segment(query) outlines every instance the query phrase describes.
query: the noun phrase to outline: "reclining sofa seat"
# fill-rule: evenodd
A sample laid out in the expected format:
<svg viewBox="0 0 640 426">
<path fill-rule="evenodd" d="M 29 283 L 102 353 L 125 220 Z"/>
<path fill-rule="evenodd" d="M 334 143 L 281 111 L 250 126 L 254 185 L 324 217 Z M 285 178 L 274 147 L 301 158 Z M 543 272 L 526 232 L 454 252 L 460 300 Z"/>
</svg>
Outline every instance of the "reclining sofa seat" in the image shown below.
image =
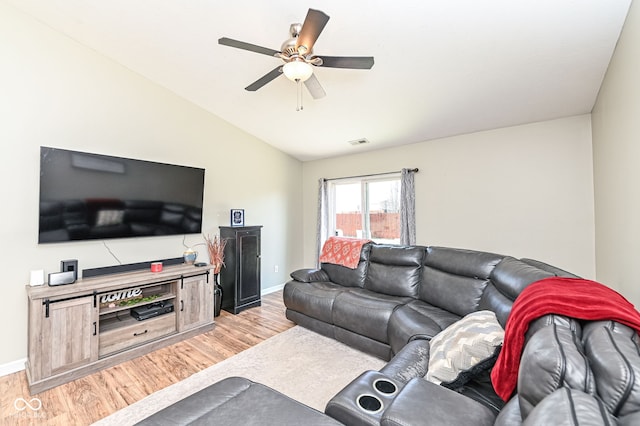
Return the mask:
<svg viewBox="0 0 640 426">
<path fill-rule="evenodd" d="M 386 360 L 391 359 L 391 352 L 388 340 L 388 326 L 391 316 L 397 308 L 415 299 L 418 295 L 425 248 L 421 246 L 381 246 L 370 243 L 363 246 L 360 261 L 356 269 L 351 269 L 338 265 L 323 263 L 320 270 L 302 270 L 292 273 L 293 280 L 285 285 L 283 297 L 285 301 L 287 318 L 299 324 Z"/>
</svg>

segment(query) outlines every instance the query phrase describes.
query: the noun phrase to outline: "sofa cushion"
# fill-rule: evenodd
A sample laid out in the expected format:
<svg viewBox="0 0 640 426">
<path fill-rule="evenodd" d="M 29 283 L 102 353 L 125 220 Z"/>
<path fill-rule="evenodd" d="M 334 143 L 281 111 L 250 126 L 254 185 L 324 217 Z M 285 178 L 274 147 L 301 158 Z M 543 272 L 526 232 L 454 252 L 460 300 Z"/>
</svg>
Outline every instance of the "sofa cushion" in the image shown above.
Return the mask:
<svg viewBox="0 0 640 426">
<path fill-rule="evenodd" d="M 488 280 L 492 270 L 501 260 L 503 256 L 495 254 L 468 250 L 437 247 L 428 247 L 426 253 L 422 275 L 422 281 L 419 298 L 424 301 L 462 316 L 466 315 L 477 310 L 484 290 L 488 284 Z"/>
<path fill-rule="evenodd" d="M 509 400 L 503 407 L 500 411 L 496 419 L 494 426 L 518 426 L 522 424 L 522 419 L 519 404 L 519 399 L 515 397 Z"/>
<path fill-rule="evenodd" d="M 505 328 L 514 301 L 503 294 L 490 282 L 487 286 L 484 291 L 477 310 L 489 310 L 493 311 L 503 328 Z"/>
<path fill-rule="evenodd" d="M 550 425 L 559 426 L 603 426 L 616 425 L 617 421 L 605 408 L 601 400 L 593 396 L 582 391 L 566 387 L 562 387 L 552 393 L 539 404 L 524 421 L 522 425 L 531 426 L 546 426 Z"/>
<path fill-rule="evenodd" d="M 523 262 L 536 267 L 545 271 L 550 272 L 559 277 L 566 277 L 579 278 L 578 276 L 562 269 L 541 261 L 533 259 L 527 258 L 521 258 L 520 260 Z"/>
<path fill-rule="evenodd" d="M 492 410 L 470 398 L 461 395 L 453 391 L 431 383 L 421 378 L 416 378 L 407 383 L 394 399 L 381 416 L 380 426 L 417 425 L 444 426 L 459 425 L 489 426 L 494 424 L 496 415 Z"/>
<path fill-rule="evenodd" d="M 505 256 L 493 253 L 464 249 L 430 246 L 427 250 L 425 261 L 425 265 L 457 275 L 487 279 L 490 275 L 493 269 Z"/>
<path fill-rule="evenodd" d="M 491 281 L 501 293 L 507 296 L 510 300 L 515 300 L 528 285 L 539 280 L 555 276 L 555 275 L 519 260 L 512 257 L 505 257 L 493 270 L 490 277 Z"/>
<path fill-rule="evenodd" d="M 470 314 L 453 324 L 431 339 L 430 346 L 429 368 L 426 376 L 427 380 L 454 389 L 459 388 L 474 377 L 491 368 L 495 362 L 503 342 L 504 332 L 492 311 L 479 311 Z"/>
<path fill-rule="evenodd" d="M 421 277 L 420 276 L 424 254 L 424 247 L 417 246 L 372 245 L 371 250 L 368 270 L 364 285 L 365 289 L 384 294 L 417 298 Z"/>
<path fill-rule="evenodd" d="M 586 354 L 589 357 L 597 386 L 597 393 L 604 402 L 610 412 L 616 416 L 625 416 L 640 410 L 640 340 L 637 333 L 632 329 L 619 323 L 610 321 L 590 322 L 584 329 L 584 342 Z"/>
<path fill-rule="evenodd" d="M 423 273 L 423 284 L 420 299 L 462 316 L 468 314 L 477 310 L 483 292 L 489 281 L 474 278 L 455 275 L 425 266 Z"/>
<path fill-rule="evenodd" d="M 574 318 L 555 314 L 548 314 L 531 321 L 525 334 L 525 346 L 529 339 L 542 328 L 550 326 L 554 324 L 570 329 L 575 336 L 577 340 L 582 340 L 583 332 L 580 321 Z"/>
<path fill-rule="evenodd" d="M 630 414 L 619 418 L 618 419 L 617 426 L 636 426 L 640 424 L 640 410 Z"/>
<path fill-rule="evenodd" d="M 295 281 L 290 281 L 285 284 L 283 292 L 283 299 L 288 309 L 303 313 L 307 316 L 332 324 L 332 314 L 335 298 L 342 292 L 346 291 L 345 287 L 329 282 L 312 282 L 308 283 Z"/>
<path fill-rule="evenodd" d="M 447 327 L 460 319 L 461 317 L 443 309 L 429 304 L 420 300 L 413 300 L 405 305 L 398 307 L 393 313 L 390 319 L 388 330 L 388 339 L 393 353 L 397 353 L 410 341 L 414 339 L 431 339 Z"/>
<path fill-rule="evenodd" d="M 364 289 L 350 289 L 350 290 L 342 292 L 335 298 L 332 317 L 333 324 L 347 330 L 384 343 L 388 343 L 387 330 L 390 316 L 397 307 L 409 302 L 412 299 L 387 295 L 374 292 Z"/>
<path fill-rule="evenodd" d="M 522 290 L 535 281 L 554 276 L 554 274 L 535 267 L 512 257 L 505 257 L 493 270 L 490 277 L 490 283 L 485 289 L 479 304 L 478 309 L 491 310 L 495 312 L 499 322 L 505 327 L 513 302 L 522 291 Z"/>
<path fill-rule="evenodd" d="M 585 357 L 583 348 L 574 326 L 568 327 L 559 321 L 553 321 L 547 326 L 538 329 L 534 334 L 530 335 L 521 357 L 517 386 L 519 401 L 523 419 L 527 417 L 534 407 L 555 390 L 564 386 L 591 394 L 595 394 L 595 381 L 589 365 L 589 360 Z"/>
<path fill-rule="evenodd" d="M 362 247 L 360 255 L 360 261 L 358 265 L 355 269 L 348 268 L 344 266 L 328 263 L 321 263 L 321 269 L 325 271 L 329 277 L 330 281 L 346 287 L 363 287 L 369 263 L 369 256 L 373 243 L 367 243 Z"/>
</svg>

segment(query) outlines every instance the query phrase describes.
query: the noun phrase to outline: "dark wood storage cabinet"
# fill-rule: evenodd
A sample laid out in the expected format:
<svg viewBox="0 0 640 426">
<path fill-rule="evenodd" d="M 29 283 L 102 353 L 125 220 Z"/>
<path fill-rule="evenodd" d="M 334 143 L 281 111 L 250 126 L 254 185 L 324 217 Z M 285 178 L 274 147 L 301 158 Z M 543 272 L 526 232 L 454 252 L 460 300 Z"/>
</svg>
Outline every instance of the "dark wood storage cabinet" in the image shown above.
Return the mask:
<svg viewBox="0 0 640 426">
<path fill-rule="evenodd" d="M 229 227 L 220 227 L 220 237 L 227 241 L 224 253 L 224 260 L 225 264 L 220 273 L 222 292 L 221 308 L 235 314 L 245 309 L 261 305 L 261 226 Z"/>
</svg>

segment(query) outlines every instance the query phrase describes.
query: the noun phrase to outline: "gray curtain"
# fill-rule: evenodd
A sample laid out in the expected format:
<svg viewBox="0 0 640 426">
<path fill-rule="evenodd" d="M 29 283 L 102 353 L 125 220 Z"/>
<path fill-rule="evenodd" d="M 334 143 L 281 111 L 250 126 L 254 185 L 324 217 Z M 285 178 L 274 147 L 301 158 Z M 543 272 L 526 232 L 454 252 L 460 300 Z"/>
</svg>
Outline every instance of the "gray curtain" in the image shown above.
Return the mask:
<svg viewBox="0 0 640 426">
<path fill-rule="evenodd" d="M 323 244 L 328 237 L 328 224 L 329 220 L 328 211 L 328 202 L 327 179 L 323 178 L 319 178 L 319 184 L 317 206 L 318 206 L 317 217 L 316 247 L 317 251 L 317 267 L 320 266 L 319 260 Z"/>
<path fill-rule="evenodd" d="M 400 244 L 405 245 L 414 245 L 416 240 L 415 206 L 414 170 L 403 168 L 401 172 L 400 221 Z"/>
</svg>

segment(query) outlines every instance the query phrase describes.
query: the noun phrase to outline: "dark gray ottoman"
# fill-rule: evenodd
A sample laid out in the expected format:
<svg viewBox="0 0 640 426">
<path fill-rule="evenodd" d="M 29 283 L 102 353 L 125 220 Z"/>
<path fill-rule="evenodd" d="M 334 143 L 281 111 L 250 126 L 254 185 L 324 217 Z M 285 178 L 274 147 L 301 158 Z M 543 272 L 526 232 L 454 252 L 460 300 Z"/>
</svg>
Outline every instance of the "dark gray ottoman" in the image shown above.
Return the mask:
<svg viewBox="0 0 640 426">
<path fill-rule="evenodd" d="M 303 425 L 333 426 L 342 424 L 326 415 L 261 384 L 239 377 L 231 377 L 216 383 L 184 399 L 173 404 L 142 421 L 137 425 L 280 425 Z"/>
</svg>

